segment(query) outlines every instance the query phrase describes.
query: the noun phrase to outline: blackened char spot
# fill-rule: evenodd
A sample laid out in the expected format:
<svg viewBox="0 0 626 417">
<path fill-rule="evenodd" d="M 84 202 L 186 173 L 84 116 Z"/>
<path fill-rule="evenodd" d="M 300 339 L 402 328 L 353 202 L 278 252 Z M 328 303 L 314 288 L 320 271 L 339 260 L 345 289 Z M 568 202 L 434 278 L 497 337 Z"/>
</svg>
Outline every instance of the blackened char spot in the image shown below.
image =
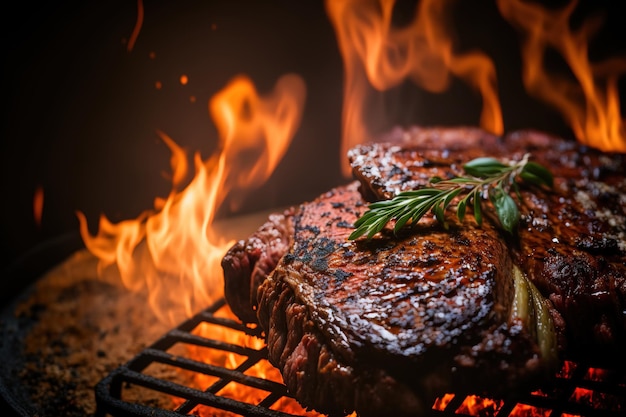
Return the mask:
<svg viewBox="0 0 626 417">
<path fill-rule="evenodd" d="M 464 246 L 469 246 L 471 243 L 468 238 L 457 233 L 454 234 L 455 242 L 457 243 Z"/>
<path fill-rule="evenodd" d="M 396 165 L 393 165 L 391 168 L 389 173 L 391 177 L 392 176 L 402 174 L 404 173 L 404 170 Z"/>
<path fill-rule="evenodd" d="M 328 268 L 328 264 L 327 260 L 328 256 L 334 252 L 336 248 L 336 244 L 333 240 L 326 238 L 321 238 L 313 247 L 307 246 L 312 250 L 308 254 L 311 258 L 311 266 L 315 271 L 320 272 L 325 272 Z"/>
<path fill-rule="evenodd" d="M 333 273 L 337 283 L 341 283 L 343 282 L 349 277 L 353 275 L 353 273 L 345 271 L 341 269 L 336 269 Z"/>
<path fill-rule="evenodd" d="M 316 226 L 307 225 L 303 228 L 308 231 L 309 231 L 314 234 L 317 235 L 320 233 L 320 229 Z"/>
<path fill-rule="evenodd" d="M 317 272 L 325 272 L 328 268 L 328 266 L 327 259 L 323 258 L 317 258 L 317 257 L 312 260 L 311 265 L 312 269 Z"/>
<path fill-rule="evenodd" d="M 336 245 L 334 241 L 327 238 L 323 238 L 318 241 L 319 243 L 314 247 L 313 251 L 315 257 L 326 257 L 335 251 Z"/>
<path fill-rule="evenodd" d="M 617 240 L 607 237 L 603 236 L 599 238 L 594 238 L 594 236 L 580 236 L 576 241 L 576 247 L 580 249 L 584 250 L 592 254 L 615 255 L 619 253 L 619 248 Z"/>
<path fill-rule="evenodd" d="M 344 228 L 353 228 L 353 226 L 351 223 L 344 220 L 342 220 L 337 223 L 337 227 Z"/>
</svg>

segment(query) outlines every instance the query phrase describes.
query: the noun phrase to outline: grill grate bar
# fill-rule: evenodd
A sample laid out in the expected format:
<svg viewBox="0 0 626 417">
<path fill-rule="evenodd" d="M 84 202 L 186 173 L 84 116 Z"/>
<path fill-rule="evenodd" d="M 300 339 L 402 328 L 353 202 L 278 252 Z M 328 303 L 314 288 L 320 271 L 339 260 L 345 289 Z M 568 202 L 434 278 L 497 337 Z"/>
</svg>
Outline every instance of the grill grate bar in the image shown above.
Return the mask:
<svg viewBox="0 0 626 417">
<path fill-rule="evenodd" d="M 268 409 L 263 409 L 259 406 L 236 401 L 229 398 L 219 396 L 211 392 L 201 391 L 170 381 L 163 380 L 128 369 L 123 372 L 124 382 L 141 386 L 182 398 L 194 403 L 194 407 L 200 404 L 213 406 L 222 410 L 236 412 L 245 415 L 257 415 L 277 417 L 285 417 L 291 415 Z M 186 415 L 176 411 L 174 415 L 179 416 Z"/>
<path fill-rule="evenodd" d="M 245 370 L 257 363 L 262 356 L 258 357 L 251 357 L 235 370 L 233 370 L 209 364 L 178 356 L 171 355 L 165 352 L 148 348 L 143 352 L 154 361 L 187 370 L 208 375 L 216 376 L 227 382 L 233 381 L 270 392 L 276 392 L 282 395 L 287 395 L 285 386 L 276 382 L 243 374 Z M 211 393 L 219 390 L 210 388 Z"/>
<path fill-rule="evenodd" d="M 245 333 L 251 336 L 260 336 L 262 331 L 257 327 L 250 327 L 239 322 L 231 319 L 216 316 L 205 311 L 203 311 L 198 314 L 198 318 L 205 322 L 231 328 L 231 329 L 240 331 Z"/>
<path fill-rule="evenodd" d="M 205 406 L 246 416 L 275 417 L 288 417 L 294 415 L 270 409 L 275 404 L 285 397 L 291 397 L 282 383 L 246 374 L 250 369 L 267 357 L 267 347 L 257 349 L 191 333 L 201 324 L 206 323 L 252 336 L 260 336 L 260 330 L 231 319 L 216 315 L 227 303 L 222 299 L 170 331 L 127 363 L 114 370 L 96 386 L 97 416 L 139 417 L 144 416 L 171 417 L 187 416 L 198 408 Z M 614 417 L 622 414 L 626 405 L 626 381 L 622 370 L 609 370 L 596 379 L 586 376 L 594 370 L 577 362 L 572 371 L 562 372 L 555 378 L 551 379 L 541 391 L 521 393 L 516 397 L 500 401 L 496 399 L 499 408 L 477 412 L 463 409 L 466 398 L 473 393 L 456 393 L 443 409 L 430 411 L 431 417 L 471 417 L 491 415 L 495 417 L 506 417 L 519 408 L 527 407 L 545 411 L 545 417 L 561 417 L 565 414 L 589 417 Z M 203 362 L 168 351 L 177 344 L 194 346 L 237 355 L 244 359 L 233 369 Z M 179 398 L 180 402 L 175 410 L 165 410 L 122 400 L 123 388 L 128 386 L 137 386 Z M 211 377 L 211 382 L 201 390 L 143 373 L 152 363 Z M 263 392 L 256 397 L 256 404 L 219 395 L 231 382 Z M 596 408 L 596 402 L 592 405 L 573 398 L 580 389 L 616 398 L 617 405 Z M 521 415 L 537 415 L 531 412 Z"/>
<path fill-rule="evenodd" d="M 170 331 L 127 363 L 112 372 L 96 386 L 97 416 L 103 417 L 108 414 L 121 417 L 152 416 L 185 416 L 198 406 L 206 406 L 247 416 L 276 417 L 288 417 L 293 415 L 269 408 L 281 398 L 289 396 L 284 385 L 273 381 L 245 374 L 248 369 L 267 357 L 267 348 L 256 349 L 196 335 L 191 332 L 204 322 L 244 333 L 249 336 L 259 336 L 259 330 L 245 325 L 237 321 L 215 315 L 225 304 L 225 300 L 220 300 L 207 309 L 197 314 Z M 223 352 L 236 354 L 245 358 L 234 370 L 212 364 L 198 361 L 168 352 L 173 346 L 179 343 L 217 350 Z M 184 401 L 174 410 L 163 410 L 140 404 L 132 404 L 122 400 L 122 388 L 130 385 L 134 385 L 180 398 Z M 216 377 L 216 381 L 203 391 L 143 373 L 152 364 L 160 364 L 195 373 Z M 232 382 L 240 384 L 269 393 L 257 405 L 219 395 L 218 392 Z"/>
<path fill-rule="evenodd" d="M 221 378 L 206 389 L 206 392 L 217 393 L 232 381 L 243 383 L 248 386 L 264 390 L 270 393 L 265 399 L 258 404 L 258 406 L 268 408 L 276 402 L 280 398 L 288 395 L 284 385 L 271 381 L 259 378 L 248 376 L 242 373 L 258 362 L 250 357 L 238 367 L 236 371 L 229 371 L 225 378 Z M 175 410 L 184 413 L 188 413 L 199 404 L 189 399 Z"/>
<path fill-rule="evenodd" d="M 209 339 L 193 334 L 174 329 L 167 334 L 173 339 L 174 343 L 184 343 L 204 347 L 211 348 L 234 353 L 245 356 L 261 358 L 265 358 L 267 354 L 265 348 L 259 350 L 217 340 Z"/>
</svg>

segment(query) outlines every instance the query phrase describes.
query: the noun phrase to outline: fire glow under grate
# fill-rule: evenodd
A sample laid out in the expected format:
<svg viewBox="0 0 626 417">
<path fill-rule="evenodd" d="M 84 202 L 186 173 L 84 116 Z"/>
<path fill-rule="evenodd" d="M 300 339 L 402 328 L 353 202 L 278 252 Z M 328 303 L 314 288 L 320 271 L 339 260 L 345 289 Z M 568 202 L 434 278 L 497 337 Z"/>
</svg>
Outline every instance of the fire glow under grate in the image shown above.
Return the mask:
<svg viewBox="0 0 626 417">
<path fill-rule="evenodd" d="M 225 300 L 221 300 L 173 329 L 126 364 L 114 370 L 96 386 L 97 416 L 170 416 L 203 415 L 289 416 L 306 414 L 289 395 L 284 385 L 275 377 L 261 376 L 248 372 L 263 363 L 267 364 L 265 347 L 260 343 L 251 348 L 245 343 L 234 343 L 221 337 L 221 330 L 257 340 L 259 329 L 246 326 L 231 318 Z M 622 415 L 626 409 L 626 374 L 622 371 L 590 367 L 579 363 L 565 361 L 554 379 L 537 391 L 522 393 L 515 399 L 505 401 L 466 394 L 446 394 L 433 404 L 431 416 L 512 416 L 529 417 L 533 416 L 557 417 L 592 416 L 605 417 Z M 171 397 L 171 408 L 167 409 L 124 399 L 124 391 L 133 387 Z M 182 383 L 166 377 L 152 375 L 147 371 L 154 365 L 172 367 L 175 374 L 202 375 L 206 383 L 203 389 L 196 388 L 199 379 L 185 378 L 195 383 Z M 224 354 L 197 360 L 196 355 L 173 353 L 173 348 L 178 345 L 220 352 Z M 230 365 L 219 358 L 225 355 L 233 355 L 240 359 Z M 216 337 L 205 332 L 199 335 L 196 329 L 209 325 Z M 184 352 L 193 352 L 187 348 Z"/>
</svg>

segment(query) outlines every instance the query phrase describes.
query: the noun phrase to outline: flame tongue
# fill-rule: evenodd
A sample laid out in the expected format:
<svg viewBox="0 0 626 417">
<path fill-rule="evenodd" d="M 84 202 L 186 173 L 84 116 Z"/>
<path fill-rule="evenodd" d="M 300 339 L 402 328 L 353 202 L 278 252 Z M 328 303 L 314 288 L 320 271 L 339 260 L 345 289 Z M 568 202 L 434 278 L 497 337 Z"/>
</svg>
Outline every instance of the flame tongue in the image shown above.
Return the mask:
<svg viewBox="0 0 626 417">
<path fill-rule="evenodd" d="M 480 125 L 487 130 L 500 135 L 503 131 L 503 121 L 496 85 L 495 67 L 488 57 L 479 52 L 455 53 L 452 29 L 448 23 L 454 0 L 426 0 L 419 2 L 415 16 L 407 26 L 396 27 L 392 24 L 395 0 L 326 0 L 326 10 L 335 29 L 344 64 L 345 80 L 342 143 L 342 155 L 355 145 L 372 140 L 372 122 L 377 116 L 369 108 L 376 97 L 373 90 L 386 91 L 410 79 L 420 87 L 430 92 L 441 92 L 448 87 L 452 75 L 460 78 L 480 92 L 483 102 Z M 524 34 L 522 49 L 523 63 L 523 82 L 529 93 L 556 107 L 568 122 L 579 142 L 607 151 L 626 151 L 626 130 L 620 109 L 617 79 L 626 72 L 626 57 L 613 58 L 597 63 L 590 63 L 588 54 L 589 40 L 599 27 L 599 19 L 586 20 L 577 31 L 571 28 L 570 18 L 577 5 L 575 0 L 562 9 L 547 9 L 536 3 L 519 0 L 499 0 L 497 4 L 502 16 Z M 544 68 L 544 55 L 549 48 L 561 54 L 571 71 L 571 77 L 550 73 Z M 344 166 L 344 174 L 350 174 L 347 162 Z"/>
<path fill-rule="evenodd" d="M 154 210 L 144 212 L 136 219 L 113 224 L 105 217 L 101 216 L 98 235 L 89 235 L 85 215 L 78 213 L 82 237 L 88 249 L 100 259 L 101 271 L 105 272 L 110 265 L 116 267 L 125 286 L 133 290 L 148 289 L 150 304 L 158 318 L 172 325 L 193 314 L 222 295 L 220 262 L 225 250 L 234 243 L 217 235 L 212 228 L 216 213 L 228 197 L 239 204 L 245 188 L 259 186 L 270 176 L 285 152 L 299 124 L 304 104 L 305 90 L 304 82 L 296 75 L 286 75 L 279 79 L 271 95 L 263 97 L 258 95 L 251 81 L 244 77 L 237 77 L 210 101 L 210 111 L 217 127 L 220 141 L 217 152 L 205 161 L 195 154 L 195 175 L 182 191 L 178 191 L 188 172 L 186 153 L 164 133 L 158 132 L 172 152 L 173 188 L 167 199 L 156 199 Z"/>
<path fill-rule="evenodd" d="M 597 19 L 588 19 L 576 32 L 570 28 L 570 18 L 578 2 L 572 1 L 565 8 L 554 10 L 546 9 L 540 5 L 518 0 L 499 0 L 497 4 L 503 17 L 523 32 L 524 36 L 522 54 L 524 63 L 523 72 L 523 81 L 528 92 L 554 106 L 560 111 L 569 123 L 575 135 L 580 142 L 606 151 L 615 151 L 626 152 L 626 129 L 620 111 L 617 83 L 618 77 L 626 72 L 626 58 L 613 58 L 597 64 L 590 63 L 588 55 L 589 39 L 599 27 Z M 574 78 L 547 72 L 544 66 L 544 55 L 549 48 L 559 52 L 570 68 Z"/>
<path fill-rule="evenodd" d="M 483 99 L 483 108 L 480 122 L 485 129 L 498 134 L 503 132 L 503 124 L 500 105 L 497 93 L 495 69 L 491 60 L 484 54 L 477 52 L 457 54 L 453 51 L 452 35 L 445 22 L 450 16 L 450 1 L 432 0 L 421 1 L 414 19 L 409 25 L 398 29 L 391 24 L 395 0 L 372 0 L 364 2 L 360 0 L 327 0 L 326 9 L 335 28 L 344 63 L 345 77 L 342 154 L 355 145 L 371 139 L 364 121 L 371 119 L 365 114 L 367 101 L 371 94 L 368 84 L 380 91 L 388 90 L 408 79 L 430 92 L 442 92 L 449 86 L 451 74 L 461 78 L 480 92 Z M 350 170 L 346 163 L 344 173 L 349 174 Z"/>
<path fill-rule="evenodd" d="M 235 188 L 240 190 L 261 185 L 269 177 L 284 155 L 299 124 L 304 104 L 305 90 L 304 83 L 299 76 L 289 74 L 279 79 L 271 96 L 262 98 L 257 95 L 253 84 L 248 78 L 241 76 L 233 80 L 227 88 L 213 97 L 210 103 L 210 112 L 215 122 L 219 136 L 222 140 L 222 151 L 218 165 L 223 169 L 228 168 L 227 179 L 220 185 L 228 189 Z M 244 169 L 233 169 L 232 164 L 244 159 L 247 152 L 260 155 Z"/>
</svg>

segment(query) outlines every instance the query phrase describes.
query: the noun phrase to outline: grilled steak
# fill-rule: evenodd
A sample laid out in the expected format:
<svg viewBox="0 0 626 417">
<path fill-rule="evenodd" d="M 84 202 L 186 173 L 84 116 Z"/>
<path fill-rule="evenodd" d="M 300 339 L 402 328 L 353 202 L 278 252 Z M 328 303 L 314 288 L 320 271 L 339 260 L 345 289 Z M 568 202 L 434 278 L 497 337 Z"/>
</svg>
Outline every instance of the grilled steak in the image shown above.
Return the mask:
<svg viewBox="0 0 626 417">
<path fill-rule="evenodd" d="M 428 406 L 424 399 L 433 399 L 435 394 L 480 380 L 491 390 L 499 392 L 516 384 L 528 373 L 537 371 L 537 347 L 521 327 L 502 325 L 512 302 L 511 260 L 496 229 L 490 225 L 481 228 L 469 223 L 450 232 L 433 223 L 432 219 L 417 230 L 397 237 L 390 234 L 371 241 L 348 241 L 351 225 L 366 207 L 355 183 L 331 191 L 313 202 L 302 205 L 294 218 L 294 244 L 259 289 L 258 319 L 266 332 L 270 360 L 281 370 L 287 385 L 301 402 L 328 414 L 342 414 L 355 408 L 363 415 L 379 415 L 385 411 L 393 415 L 412 414 Z"/>
<path fill-rule="evenodd" d="M 355 177 L 359 178 L 366 196 L 372 200 L 391 198 L 400 191 L 425 187 L 432 176 L 444 178 L 462 174 L 461 164 L 475 157 L 485 155 L 518 160 L 529 151 L 533 160 L 549 167 L 555 178 L 554 190 L 547 190 L 522 188 L 520 210 L 522 218 L 518 233 L 514 238 L 504 236 L 514 262 L 521 267 L 526 275 L 553 304 L 553 319 L 558 323 L 566 323 L 559 338 L 561 350 L 573 356 L 596 354 L 611 358 L 626 345 L 626 155 L 612 155 L 599 152 L 537 132 L 526 131 L 516 132 L 501 139 L 477 129 L 413 129 L 408 143 L 383 143 L 360 146 L 350 151 L 349 155 Z M 445 143 L 446 150 L 434 148 L 437 143 Z M 461 143 L 454 143 L 454 137 L 464 139 Z"/>
<path fill-rule="evenodd" d="M 626 277 L 625 264 L 626 173 L 624 156 L 602 154 L 539 133 L 520 132 L 501 139 L 477 129 L 416 129 L 391 136 L 391 142 L 356 147 L 349 154 L 357 182 L 335 189 L 281 217 L 271 219 L 254 236 L 235 245 L 224 259 L 226 294 L 235 312 L 245 321 L 253 321 L 255 313 L 266 334 L 270 361 L 279 368 L 289 389 L 305 405 L 333 415 L 357 410 L 360 415 L 413 414 L 429 408 L 435 396 L 450 390 L 486 390 L 492 395 L 503 395 L 549 370 L 557 339 L 560 353 L 566 349 L 582 354 L 596 348 L 624 349 Z M 522 189 L 521 222 L 518 235 L 512 237 L 500 231 L 495 220 L 477 226 L 470 215 L 461 223 L 451 215 L 447 231 L 430 216 L 395 235 L 388 228 L 371 240 L 347 241 L 353 223 L 366 209 L 367 200 L 391 197 L 402 190 L 423 186 L 432 176 L 447 177 L 459 174 L 463 163 L 482 154 L 518 160 L 526 151 L 555 174 L 555 190 Z"/>
</svg>

